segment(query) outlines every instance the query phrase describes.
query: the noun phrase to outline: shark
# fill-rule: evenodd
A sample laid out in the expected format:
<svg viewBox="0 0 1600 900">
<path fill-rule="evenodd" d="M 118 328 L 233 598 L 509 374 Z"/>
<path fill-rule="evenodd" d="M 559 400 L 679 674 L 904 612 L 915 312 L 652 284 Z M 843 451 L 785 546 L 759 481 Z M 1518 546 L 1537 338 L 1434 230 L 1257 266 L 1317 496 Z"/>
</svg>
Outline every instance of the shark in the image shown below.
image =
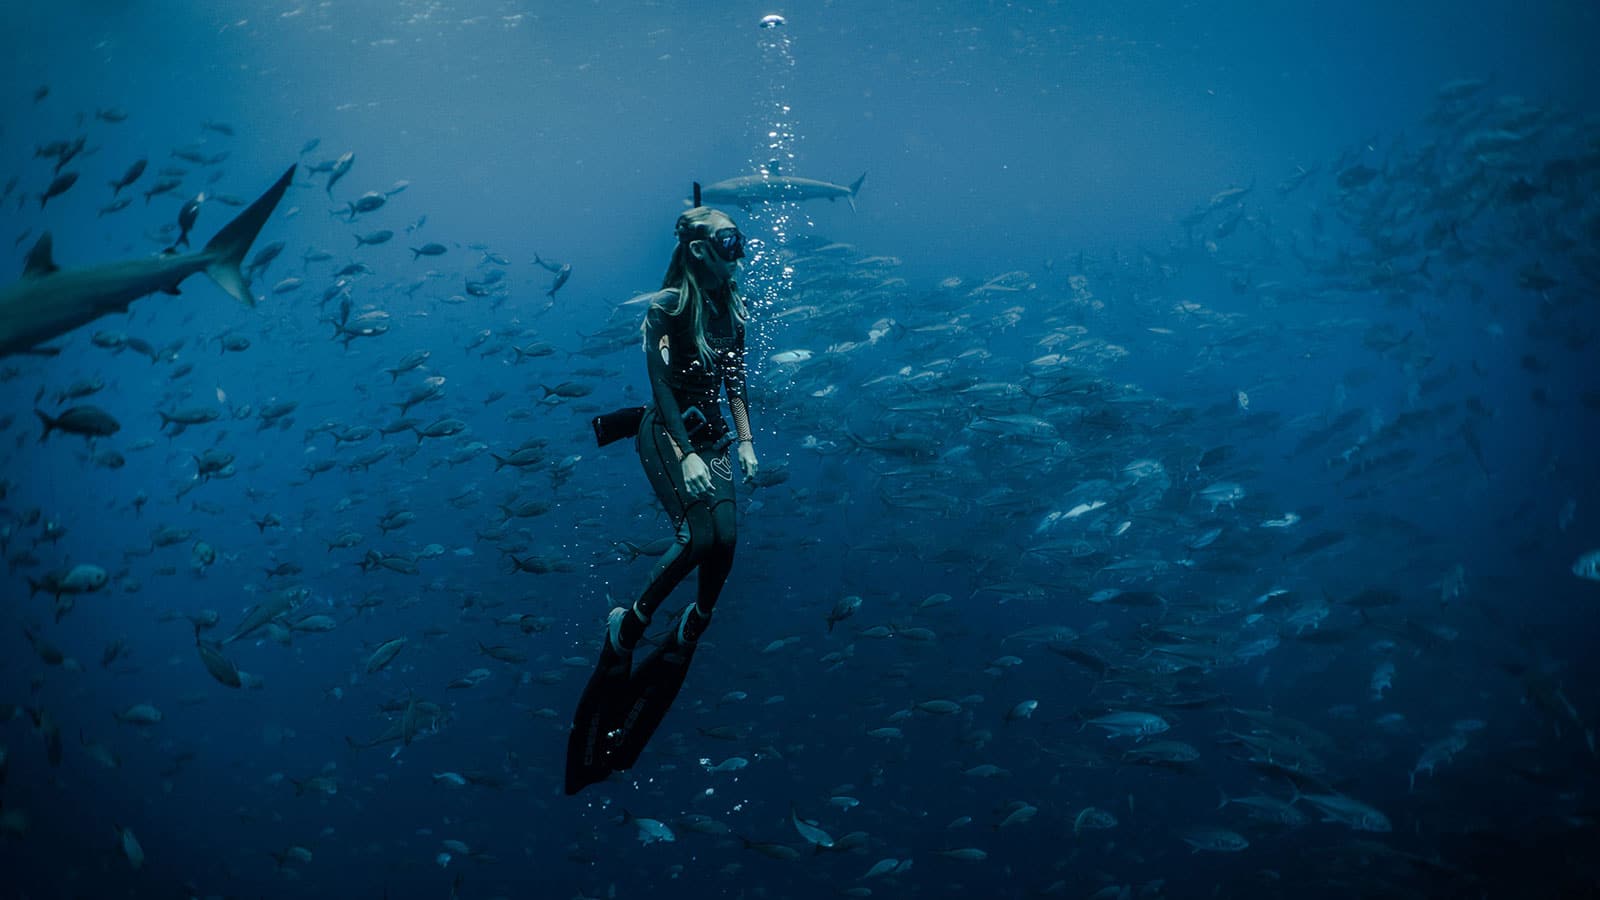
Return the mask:
<svg viewBox="0 0 1600 900">
<path fill-rule="evenodd" d="M 51 356 L 58 350 L 39 345 L 108 314 L 126 312 L 133 301 L 158 291 L 178 295 L 180 283 L 195 273 L 204 272 L 227 294 L 250 307 L 256 302 L 239 264 L 289 186 L 296 167 L 292 165 L 277 182 L 224 227 L 199 252 L 179 253 L 172 247 L 160 255 L 63 270 L 54 263 L 51 233 L 45 232 L 27 255 L 23 274 L 16 283 L 0 291 L 0 358 L 22 353 Z"/>
<path fill-rule="evenodd" d="M 781 174 L 777 166 L 769 164 L 756 174 L 728 179 L 701 188 L 701 200 L 708 204 L 718 203 L 736 205 L 745 210 L 755 203 L 826 199 L 830 200 L 845 199 L 855 211 L 855 198 L 866 178 L 866 173 L 848 186 L 824 181 Z"/>
</svg>

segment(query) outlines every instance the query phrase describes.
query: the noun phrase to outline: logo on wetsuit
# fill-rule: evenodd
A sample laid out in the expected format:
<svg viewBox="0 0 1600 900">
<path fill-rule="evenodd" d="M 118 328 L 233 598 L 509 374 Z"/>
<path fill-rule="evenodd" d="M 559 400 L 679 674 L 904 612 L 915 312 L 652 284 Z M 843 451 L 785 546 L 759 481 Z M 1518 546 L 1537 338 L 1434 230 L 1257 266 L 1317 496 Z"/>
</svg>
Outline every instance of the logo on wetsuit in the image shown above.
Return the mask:
<svg viewBox="0 0 1600 900">
<path fill-rule="evenodd" d="M 712 460 L 710 464 L 710 469 L 719 477 L 727 481 L 732 481 L 732 475 L 731 466 L 727 454 L 723 453 Z"/>
</svg>

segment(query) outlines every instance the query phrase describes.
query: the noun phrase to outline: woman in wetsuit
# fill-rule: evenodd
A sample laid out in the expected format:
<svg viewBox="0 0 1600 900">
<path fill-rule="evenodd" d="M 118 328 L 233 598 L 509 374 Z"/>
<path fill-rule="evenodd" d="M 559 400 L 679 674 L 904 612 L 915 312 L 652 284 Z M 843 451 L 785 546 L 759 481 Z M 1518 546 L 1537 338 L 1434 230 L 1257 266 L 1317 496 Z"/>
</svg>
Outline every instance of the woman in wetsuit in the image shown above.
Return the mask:
<svg viewBox="0 0 1600 900">
<path fill-rule="evenodd" d="M 675 227 L 677 243 L 660 291 L 650 297 L 642 329 L 652 400 L 638 425 L 637 448 L 645 473 L 676 528 L 676 541 L 661 558 L 633 606 L 612 609 L 598 664 L 580 699 L 570 738 L 566 788 L 569 794 L 632 765 L 674 701 L 731 568 L 736 540 L 735 491 L 729 448 L 735 448 L 744 478 L 753 479 L 758 467 L 749 420 L 745 373 L 745 308 L 733 278 L 744 252 L 744 238 L 727 214 L 697 206 L 680 216 Z M 685 608 L 661 643 L 636 667 L 631 666 L 633 652 L 658 607 L 689 572 L 699 567 L 696 600 Z M 722 414 L 721 396 L 725 391 L 733 421 L 731 430 Z"/>
</svg>

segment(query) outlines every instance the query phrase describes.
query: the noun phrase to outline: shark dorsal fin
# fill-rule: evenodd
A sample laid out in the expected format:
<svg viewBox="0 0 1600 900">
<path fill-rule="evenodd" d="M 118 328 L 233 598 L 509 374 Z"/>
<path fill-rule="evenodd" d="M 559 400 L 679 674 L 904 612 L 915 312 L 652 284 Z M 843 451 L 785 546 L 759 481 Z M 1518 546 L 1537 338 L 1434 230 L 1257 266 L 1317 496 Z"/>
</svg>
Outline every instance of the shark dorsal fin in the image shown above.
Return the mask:
<svg viewBox="0 0 1600 900">
<path fill-rule="evenodd" d="M 52 238 L 50 233 L 46 232 L 40 238 L 26 256 L 23 278 L 34 278 L 43 277 L 59 271 L 59 267 L 52 260 Z"/>
</svg>

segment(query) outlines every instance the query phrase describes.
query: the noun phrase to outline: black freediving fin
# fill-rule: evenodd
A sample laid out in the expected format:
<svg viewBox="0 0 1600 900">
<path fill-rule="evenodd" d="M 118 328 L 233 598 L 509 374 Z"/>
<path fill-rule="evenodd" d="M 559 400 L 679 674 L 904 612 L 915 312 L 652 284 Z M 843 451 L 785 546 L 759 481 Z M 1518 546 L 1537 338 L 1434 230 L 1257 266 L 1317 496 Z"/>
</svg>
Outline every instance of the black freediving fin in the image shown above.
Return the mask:
<svg viewBox="0 0 1600 900">
<path fill-rule="evenodd" d="M 616 728 L 631 696 L 629 675 L 631 656 L 615 652 L 608 639 L 603 641 L 599 661 L 580 698 L 569 735 L 568 750 L 565 775 L 565 791 L 567 795 L 575 795 L 587 786 L 605 780 L 613 772 L 606 759 L 610 732 Z"/>
<path fill-rule="evenodd" d="M 632 695 L 617 726 L 621 733 L 610 749 L 607 764 L 613 771 L 623 771 L 631 768 L 663 720 L 683 685 L 697 643 L 680 643 L 674 634 L 662 642 L 633 672 L 630 679 Z"/>
</svg>

